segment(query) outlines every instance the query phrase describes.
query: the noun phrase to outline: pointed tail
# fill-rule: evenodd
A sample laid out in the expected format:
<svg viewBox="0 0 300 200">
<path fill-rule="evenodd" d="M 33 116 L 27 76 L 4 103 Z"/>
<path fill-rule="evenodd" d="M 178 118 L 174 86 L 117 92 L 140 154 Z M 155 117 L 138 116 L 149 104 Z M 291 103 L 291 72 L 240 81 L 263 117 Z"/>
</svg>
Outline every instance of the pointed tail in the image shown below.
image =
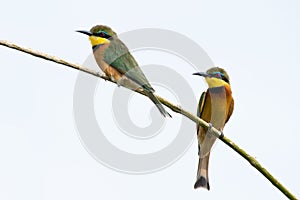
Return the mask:
<svg viewBox="0 0 300 200">
<path fill-rule="evenodd" d="M 152 92 L 145 90 L 147 93 L 147 95 L 156 106 L 159 110 L 161 114 L 165 117 L 172 117 L 164 108 L 161 103 L 154 95 Z"/>
<path fill-rule="evenodd" d="M 210 187 L 208 177 L 208 170 L 209 158 L 210 154 L 209 154 L 203 158 L 199 158 L 199 161 L 197 174 L 197 178 L 196 182 L 194 186 L 194 189 L 196 189 L 200 187 L 207 188 L 205 189 L 210 190 Z"/>
</svg>

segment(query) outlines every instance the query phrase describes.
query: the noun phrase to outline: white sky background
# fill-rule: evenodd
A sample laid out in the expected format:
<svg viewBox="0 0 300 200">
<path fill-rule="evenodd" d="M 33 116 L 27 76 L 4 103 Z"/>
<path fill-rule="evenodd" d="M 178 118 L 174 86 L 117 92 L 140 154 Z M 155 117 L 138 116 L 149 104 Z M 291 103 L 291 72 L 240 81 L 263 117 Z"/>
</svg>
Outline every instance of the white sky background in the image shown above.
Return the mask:
<svg viewBox="0 0 300 200">
<path fill-rule="evenodd" d="M 300 5 L 298 1 L 217 1 L 159 1 L 155 0 L 147 2 L 137 1 L 83 1 L 79 2 L 45 1 L 12 1 L 1 2 L 1 24 L 0 39 L 4 39 L 78 63 L 83 63 L 91 51 L 87 38 L 73 31 L 80 29 L 88 29 L 95 24 L 108 24 L 118 33 L 140 28 L 159 28 L 168 29 L 184 34 L 202 46 L 216 65 L 224 67 L 230 75 L 235 103 L 234 113 L 224 131 L 226 135 L 256 158 L 280 181 L 299 197 L 300 174 L 299 149 L 299 107 L 300 97 L 298 89 L 300 82 L 299 76 L 300 28 Z M 73 121 L 73 93 L 77 71 L 0 46 L 0 94 L 0 199 L 14 200 L 19 199 L 127 199 L 282 199 L 286 198 L 258 172 L 243 159 L 221 142 L 216 145 L 211 156 L 209 172 L 211 191 L 193 189 L 198 159 L 196 141 L 181 159 L 171 166 L 159 172 L 145 175 L 130 175 L 120 173 L 105 167 L 94 160 L 81 144 Z M 194 90 L 198 96 L 207 88 L 202 79 L 191 76 L 186 78 L 191 81 Z M 110 89 L 115 89 L 113 84 L 100 82 Z M 141 53 L 137 60 L 146 63 Z M 195 71 L 191 70 L 185 74 L 191 74 Z M 148 107 L 152 105 L 144 99 Z M 177 114 L 171 113 L 177 120 Z M 108 120 L 111 116 L 106 113 Z"/>
</svg>

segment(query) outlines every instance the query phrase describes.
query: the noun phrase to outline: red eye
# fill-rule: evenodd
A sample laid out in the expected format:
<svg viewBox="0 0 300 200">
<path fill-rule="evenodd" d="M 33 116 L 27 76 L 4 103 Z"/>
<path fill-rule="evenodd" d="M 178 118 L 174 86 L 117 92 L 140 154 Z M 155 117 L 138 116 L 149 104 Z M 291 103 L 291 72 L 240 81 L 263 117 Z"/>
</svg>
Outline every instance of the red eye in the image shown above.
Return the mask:
<svg viewBox="0 0 300 200">
<path fill-rule="evenodd" d="M 214 73 L 214 76 L 218 78 L 220 78 L 221 77 L 220 73 Z"/>
<path fill-rule="evenodd" d="M 107 34 L 105 32 L 101 31 L 99 31 L 99 32 L 95 34 L 95 35 L 99 37 L 106 38 L 107 36 Z"/>
<path fill-rule="evenodd" d="M 220 72 L 216 72 L 212 73 L 214 77 L 221 79 L 223 78 L 221 77 L 225 76 Z"/>
</svg>

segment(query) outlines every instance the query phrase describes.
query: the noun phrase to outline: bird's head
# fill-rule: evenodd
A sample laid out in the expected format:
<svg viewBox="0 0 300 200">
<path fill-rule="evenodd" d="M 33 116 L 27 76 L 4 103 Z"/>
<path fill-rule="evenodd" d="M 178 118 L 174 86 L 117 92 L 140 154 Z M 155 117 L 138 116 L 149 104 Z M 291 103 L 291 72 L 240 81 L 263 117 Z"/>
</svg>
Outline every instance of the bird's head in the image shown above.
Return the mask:
<svg viewBox="0 0 300 200">
<path fill-rule="evenodd" d="M 76 32 L 79 32 L 85 34 L 89 36 L 89 39 L 91 43 L 92 47 L 96 47 L 96 46 L 105 44 L 109 44 L 112 39 L 118 35 L 109 27 L 104 25 L 96 25 L 89 30 L 91 31 L 86 31 L 80 30 Z"/>
<path fill-rule="evenodd" d="M 207 83 L 210 88 L 224 86 L 224 85 L 228 85 L 230 84 L 229 80 L 229 76 L 226 71 L 222 68 L 218 67 L 214 67 L 209 69 L 205 72 L 198 72 L 193 74 L 193 75 L 197 75 L 205 77 Z"/>
</svg>

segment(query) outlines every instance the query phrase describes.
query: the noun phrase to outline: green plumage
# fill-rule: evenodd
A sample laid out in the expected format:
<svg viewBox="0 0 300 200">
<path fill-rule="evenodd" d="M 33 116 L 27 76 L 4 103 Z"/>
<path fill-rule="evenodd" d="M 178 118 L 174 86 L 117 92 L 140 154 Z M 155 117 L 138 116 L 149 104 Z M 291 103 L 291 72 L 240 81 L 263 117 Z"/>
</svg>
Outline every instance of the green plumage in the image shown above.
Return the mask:
<svg viewBox="0 0 300 200">
<path fill-rule="evenodd" d="M 149 83 L 144 74 L 138 65 L 136 61 L 130 53 L 128 49 L 121 40 L 119 40 L 115 35 L 111 41 L 110 45 L 109 46 L 105 51 L 104 56 L 104 61 L 116 69 L 121 73 L 135 82 L 146 90 L 150 92 L 154 92 L 154 90 Z"/>
<path fill-rule="evenodd" d="M 109 40 L 109 46 L 104 50 L 103 57 L 103 61 L 110 66 L 115 69 L 124 76 L 125 76 L 132 81 L 143 88 L 147 95 L 151 100 L 157 107 L 163 116 L 167 116 L 172 117 L 164 108 L 158 99 L 154 96 L 154 90 L 152 87 L 136 61 L 129 51 L 125 44 L 120 40 L 115 32 L 109 27 L 102 25 L 97 25 L 92 28 L 89 33 L 83 32 L 81 33 L 92 35 L 96 37 L 100 37 Z"/>
<path fill-rule="evenodd" d="M 109 27 L 102 25 L 97 25 L 90 30 L 91 33 L 96 34 L 100 32 L 102 32 L 106 33 L 109 38 L 108 39 L 110 40 L 110 44 L 104 53 L 104 61 L 111 66 L 116 69 L 122 74 L 129 78 L 135 82 L 146 90 L 150 92 L 154 92 L 154 90 L 149 83 L 149 82 L 142 71 L 138 65 L 138 64 L 134 58 L 130 53 L 128 49 L 124 43 L 120 40 L 115 32 Z"/>
</svg>

